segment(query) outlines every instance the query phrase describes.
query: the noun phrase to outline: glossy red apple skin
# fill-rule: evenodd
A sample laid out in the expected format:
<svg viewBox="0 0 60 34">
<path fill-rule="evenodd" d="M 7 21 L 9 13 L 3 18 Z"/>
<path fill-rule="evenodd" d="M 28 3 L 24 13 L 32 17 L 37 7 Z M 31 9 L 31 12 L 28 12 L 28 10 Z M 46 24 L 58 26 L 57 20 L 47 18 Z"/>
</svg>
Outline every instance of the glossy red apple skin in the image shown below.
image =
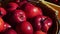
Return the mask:
<svg viewBox="0 0 60 34">
<path fill-rule="evenodd" d="M 43 24 L 42 29 L 44 32 L 47 32 L 52 25 L 52 19 L 48 17 L 47 18 L 44 22 L 44 26 Z"/>
<path fill-rule="evenodd" d="M 52 23 L 52 19 L 48 17 L 44 22 L 45 23 L 50 27 L 51 27 Z"/>
<path fill-rule="evenodd" d="M 35 19 L 34 26 L 36 31 L 40 31 L 41 29 L 41 20 L 42 20 L 41 16 L 37 16 Z"/>
<path fill-rule="evenodd" d="M 6 30 L 4 34 L 17 34 L 17 32 L 16 31 L 12 29 L 7 29 L 9 30 Z"/>
<path fill-rule="evenodd" d="M 7 14 L 8 18 L 6 19 L 9 24 L 15 29 L 15 26 L 18 24 L 24 22 L 22 21 L 26 21 L 26 16 L 23 10 L 15 10 L 9 18 L 9 14 L 8 16 Z"/>
<path fill-rule="evenodd" d="M 1 33 L 4 29 L 4 22 L 2 18 L 0 16 L 0 31 Z"/>
<path fill-rule="evenodd" d="M 37 16 L 35 20 L 35 25 L 37 26 L 35 26 L 38 31 L 41 30 L 45 32 L 47 32 L 52 25 L 52 19 L 47 16 Z M 39 26 L 38 28 L 38 23 L 40 23 Z M 41 25 L 40 26 L 40 24 L 41 24 Z"/>
<path fill-rule="evenodd" d="M 34 23 L 33 27 L 34 25 L 34 30 L 36 31 L 40 31 L 42 27 L 43 23 L 43 22 L 47 17 L 39 15 L 40 16 L 36 16 L 34 20 L 34 21 L 33 25 Z"/>
<path fill-rule="evenodd" d="M 2 16 L 6 15 L 6 10 L 4 8 L 0 7 L 0 17 L 4 17 Z"/>
<path fill-rule="evenodd" d="M 36 16 L 34 20 L 34 21 L 33 25 L 34 23 L 33 27 L 34 25 L 34 30 L 36 31 L 40 31 L 41 30 L 45 32 L 47 32 L 52 25 L 52 19 L 46 16 L 44 16 L 38 15 L 40 16 Z"/>
<path fill-rule="evenodd" d="M 33 34 L 46 34 L 46 33 L 41 31 L 37 31 Z"/>
<path fill-rule="evenodd" d="M 26 16 L 23 10 L 15 10 L 12 14 L 7 20 L 9 24 L 11 24 L 14 28 L 15 25 L 24 21 L 26 21 Z"/>
<path fill-rule="evenodd" d="M 42 11 L 41 8 L 39 8 L 29 3 L 26 3 L 25 7 L 23 8 L 26 14 L 27 18 L 32 18 L 38 15 L 42 15 Z"/>
<path fill-rule="evenodd" d="M 11 2 L 7 4 L 7 10 L 11 12 L 17 9 L 18 6 L 19 5 L 13 2 Z"/>
<path fill-rule="evenodd" d="M 16 26 L 16 30 L 21 32 L 23 34 L 33 34 L 33 29 L 32 25 L 28 22 L 24 22 Z"/>
<path fill-rule="evenodd" d="M 7 23 L 6 24 L 0 16 L 0 32 L 3 32 L 7 29 L 12 27 Z"/>
<path fill-rule="evenodd" d="M 14 13 L 13 17 L 15 21 L 19 23 L 20 22 L 26 21 L 26 16 L 23 10 L 16 10 Z"/>
<path fill-rule="evenodd" d="M 11 28 L 11 25 L 6 22 L 4 24 L 4 30 Z"/>
</svg>

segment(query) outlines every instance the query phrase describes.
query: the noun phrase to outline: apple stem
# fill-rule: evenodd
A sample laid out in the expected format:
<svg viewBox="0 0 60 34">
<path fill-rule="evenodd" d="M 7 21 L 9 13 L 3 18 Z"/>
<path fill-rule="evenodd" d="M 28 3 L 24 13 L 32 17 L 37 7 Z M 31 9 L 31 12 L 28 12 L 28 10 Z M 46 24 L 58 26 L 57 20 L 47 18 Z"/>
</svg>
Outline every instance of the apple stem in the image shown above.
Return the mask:
<svg viewBox="0 0 60 34">
<path fill-rule="evenodd" d="M 42 23 L 47 19 L 49 18 L 45 18 L 43 21 L 43 18 L 40 22 Z"/>
</svg>

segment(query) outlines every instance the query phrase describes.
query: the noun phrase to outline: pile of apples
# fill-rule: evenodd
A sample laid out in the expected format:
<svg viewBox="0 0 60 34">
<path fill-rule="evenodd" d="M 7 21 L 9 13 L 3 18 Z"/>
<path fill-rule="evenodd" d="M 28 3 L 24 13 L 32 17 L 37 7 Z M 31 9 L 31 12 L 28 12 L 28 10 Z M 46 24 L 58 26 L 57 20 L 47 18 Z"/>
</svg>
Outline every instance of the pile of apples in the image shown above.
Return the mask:
<svg viewBox="0 0 60 34">
<path fill-rule="evenodd" d="M 20 1 L 18 0 L 14 0 L 14 2 L 9 2 L 5 7 L 7 8 L 5 8 L 1 6 L 0 9 L 0 34 L 47 34 L 47 33 L 49 29 L 52 25 L 52 19 L 50 17 L 43 15 L 43 13 L 42 9 L 30 3 L 25 0 Z M 47 10 L 48 10 L 48 9 L 47 8 Z"/>
</svg>

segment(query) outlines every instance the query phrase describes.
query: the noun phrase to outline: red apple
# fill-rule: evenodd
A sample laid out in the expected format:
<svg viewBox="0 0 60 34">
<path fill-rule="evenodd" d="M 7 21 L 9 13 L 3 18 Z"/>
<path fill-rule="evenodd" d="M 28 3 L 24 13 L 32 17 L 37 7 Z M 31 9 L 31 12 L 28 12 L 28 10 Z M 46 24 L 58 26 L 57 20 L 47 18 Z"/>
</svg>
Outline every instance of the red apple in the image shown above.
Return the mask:
<svg viewBox="0 0 60 34">
<path fill-rule="evenodd" d="M 10 26 L 9 24 L 5 22 L 4 26 L 4 30 L 9 29 L 7 28 L 11 28 L 11 24 Z"/>
<path fill-rule="evenodd" d="M 16 24 L 23 23 L 21 22 L 26 21 L 26 16 L 23 10 L 15 10 L 10 17 L 8 15 L 9 19 L 8 17 L 7 21 L 14 29 L 16 25 Z"/>
<path fill-rule="evenodd" d="M 0 17 L 4 17 L 2 16 L 6 15 L 6 10 L 4 8 L 0 7 Z"/>
<path fill-rule="evenodd" d="M 48 17 L 46 18 L 48 19 L 44 20 L 44 23 L 43 21 L 44 25 L 42 26 L 42 30 L 46 32 L 47 32 L 52 25 L 52 19 Z"/>
<path fill-rule="evenodd" d="M 26 21 L 26 16 L 23 10 L 16 10 L 13 15 L 13 19 L 17 22 L 19 23 L 25 21 Z"/>
<path fill-rule="evenodd" d="M 50 27 L 51 27 L 52 23 L 52 19 L 48 17 L 44 22 L 46 24 Z"/>
<path fill-rule="evenodd" d="M 16 30 L 22 33 L 23 34 L 33 34 L 33 29 L 32 25 L 28 22 L 24 22 L 16 26 Z"/>
<path fill-rule="evenodd" d="M 27 17 L 30 18 L 32 18 L 38 15 L 42 15 L 42 11 L 41 8 L 39 8 L 29 3 L 26 3 L 25 7 L 23 8 L 25 12 Z"/>
<path fill-rule="evenodd" d="M 3 34 L 17 34 L 17 32 L 15 30 L 11 29 L 10 29 L 4 32 L 6 33 Z"/>
<path fill-rule="evenodd" d="M 34 20 L 34 24 L 33 22 L 34 26 L 33 24 L 35 30 L 38 31 L 40 31 L 42 27 L 43 22 L 47 17 L 39 15 L 40 16 L 36 16 Z"/>
<path fill-rule="evenodd" d="M 52 19 L 46 16 L 43 16 L 39 15 L 41 16 L 36 16 L 34 23 L 35 30 L 38 31 L 43 30 L 41 31 L 47 32 L 52 25 Z"/>
<path fill-rule="evenodd" d="M 41 31 L 37 31 L 33 34 L 46 34 L 46 33 Z"/>
<path fill-rule="evenodd" d="M 6 24 L 0 16 L 0 32 L 2 32 L 9 28 L 11 28 L 11 27 L 7 22 Z"/>
<path fill-rule="evenodd" d="M 13 25 L 14 27 L 14 23 L 15 25 L 24 21 L 26 21 L 26 16 L 23 10 L 15 10 L 13 13 L 8 19 L 9 24 Z"/>
<path fill-rule="evenodd" d="M 7 8 L 7 10 L 11 12 L 12 11 L 16 10 L 18 6 L 19 5 L 13 2 L 9 2 L 11 3 L 8 3 Z"/>
<path fill-rule="evenodd" d="M 4 29 L 4 22 L 2 18 L 0 16 L 0 31 L 1 33 Z"/>
<path fill-rule="evenodd" d="M 35 30 L 36 30 L 40 31 L 41 29 L 41 22 L 42 18 L 39 16 L 35 18 L 35 22 L 33 23 L 35 28 Z"/>
</svg>

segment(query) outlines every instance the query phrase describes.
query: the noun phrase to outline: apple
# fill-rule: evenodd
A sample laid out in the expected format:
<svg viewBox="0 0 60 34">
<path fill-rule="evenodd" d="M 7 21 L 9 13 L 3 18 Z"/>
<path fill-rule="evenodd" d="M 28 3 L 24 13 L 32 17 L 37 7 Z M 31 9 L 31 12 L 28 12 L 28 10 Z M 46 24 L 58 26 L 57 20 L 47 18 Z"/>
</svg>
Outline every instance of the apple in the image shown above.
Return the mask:
<svg viewBox="0 0 60 34">
<path fill-rule="evenodd" d="M 2 16 L 6 15 L 6 10 L 4 8 L 0 7 L 0 17 L 4 17 Z"/>
<path fill-rule="evenodd" d="M 0 31 L 1 33 L 4 29 L 4 22 L 2 18 L 0 16 Z"/>
<path fill-rule="evenodd" d="M 11 25 L 6 22 L 4 24 L 4 30 L 9 29 L 7 28 L 11 28 Z"/>
<path fill-rule="evenodd" d="M 44 22 L 44 20 L 48 17 L 44 16 L 38 15 L 40 16 L 36 16 L 34 19 L 34 23 L 33 24 L 35 32 L 36 31 L 40 31 Z"/>
<path fill-rule="evenodd" d="M 46 34 L 46 33 L 41 31 L 37 31 L 33 34 Z"/>
<path fill-rule="evenodd" d="M 41 30 L 45 32 L 47 32 L 52 25 L 52 19 L 47 16 L 43 16 L 39 15 L 40 16 L 36 16 L 34 20 L 34 24 L 33 22 L 34 26 L 33 24 L 35 31 L 40 31 Z"/>
<path fill-rule="evenodd" d="M 48 17 L 46 18 L 48 19 L 44 20 L 44 25 L 42 26 L 42 30 L 45 32 L 47 32 L 52 25 L 52 19 Z"/>
<path fill-rule="evenodd" d="M 37 16 L 37 18 L 36 16 L 33 24 L 35 25 L 33 25 L 35 30 L 36 31 L 40 31 L 42 26 L 41 22 L 42 20 L 41 16 Z"/>
<path fill-rule="evenodd" d="M 42 11 L 41 8 L 39 8 L 33 5 L 34 4 L 26 3 L 24 8 L 24 5 L 23 8 L 24 12 L 25 11 L 27 18 L 32 18 L 38 15 L 42 15 Z"/>
<path fill-rule="evenodd" d="M 9 23 L 13 25 L 13 24 L 20 23 L 24 21 L 26 21 L 26 16 L 23 10 L 15 10 L 9 18 L 7 19 Z"/>
<path fill-rule="evenodd" d="M 17 33 L 18 31 L 21 32 L 23 34 L 33 34 L 33 29 L 32 25 L 28 22 L 26 22 L 26 21 L 16 26 Z"/>
<path fill-rule="evenodd" d="M 15 10 L 15 13 L 14 11 L 12 18 L 13 16 L 14 21 L 19 23 L 25 21 L 26 21 L 26 16 L 23 10 Z"/>
<path fill-rule="evenodd" d="M 6 30 L 4 34 L 17 34 L 17 32 L 16 31 L 12 29 L 7 29 L 9 30 Z"/>
<path fill-rule="evenodd" d="M 6 24 L 0 16 L 0 32 L 2 32 L 9 28 L 11 28 L 11 27 L 7 22 Z"/>
<path fill-rule="evenodd" d="M 15 26 L 18 24 L 24 22 L 22 21 L 26 21 L 26 16 L 23 10 L 15 10 L 11 15 L 10 17 L 9 16 L 9 15 L 6 17 L 7 19 L 6 19 L 9 24 L 15 29 Z M 9 17 L 8 19 L 7 17 Z"/>
<path fill-rule="evenodd" d="M 4 22 L 4 26 L 2 32 L 3 32 L 8 29 L 11 28 L 11 25 L 7 24 L 9 23 Z"/>
<path fill-rule="evenodd" d="M 13 2 L 11 2 L 7 4 L 7 10 L 11 12 L 17 9 L 18 6 L 19 5 Z"/>
</svg>

